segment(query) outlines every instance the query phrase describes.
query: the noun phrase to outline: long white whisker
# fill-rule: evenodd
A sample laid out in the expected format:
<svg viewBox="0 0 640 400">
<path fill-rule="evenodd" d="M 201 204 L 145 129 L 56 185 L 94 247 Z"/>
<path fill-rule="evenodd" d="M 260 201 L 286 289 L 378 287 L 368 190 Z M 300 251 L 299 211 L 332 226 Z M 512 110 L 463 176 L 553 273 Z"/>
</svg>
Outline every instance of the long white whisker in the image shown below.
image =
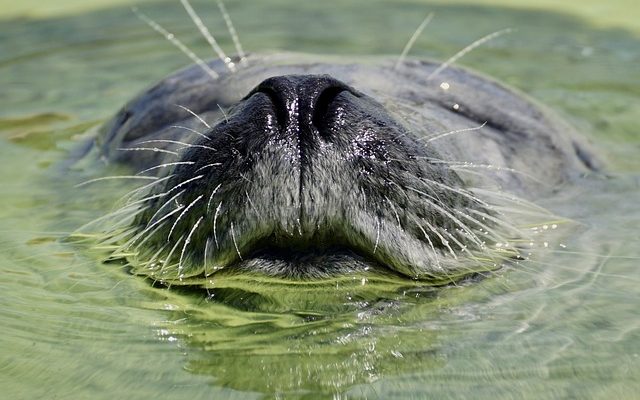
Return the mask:
<svg viewBox="0 0 640 400">
<path fill-rule="evenodd" d="M 177 193 L 169 199 L 161 206 L 160 206 L 148 221 L 147 225 L 147 229 L 150 225 L 150 224 L 154 223 L 154 219 L 158 216 L 163 209 L 178 197 L 183 194 L 186 190 L 183 190 Z M 182 209 L 182 206 L 178 206 L 177 209 Z"/>
<path fill-rule="evenodd" d="M 468 191 L 450 186 L 436 181 L 425 178 L 418 178 L 422 181 L 428 184 L 432 184 L 436 186 L 440 187 L 448 191 L 459 194 L 477 203 L 489 208 L 491 207 L 490 205 Z"/>
<path fill-rule="evenodd" d="M 202 178 L 205 176 L 203 175 L 198 175 L 198 176 L 191 178 L 180 183 L 175 186 L 164 193 L 167 194 L 168 194 L 181 187 L 189 183 Z"/>
<path fill-rule="evenodd" d="M 475 224 L 482 229 L 494 236 L 490 236 L 494 241 L 507 243 L 509 241 L 487 225 L 483 223 L 472 217 L 468 214 L 459 210 L 454 210 L 455 213 L 468 220 Z"/>
<path fill-rule="evenodd" d="M 240 253 L 237 242 L 235 237 L 234 226 L 233 222 L 231 222 L 230 226 L 232 238 L 234 245 L 236 251 L 238 255 L 240 260 L 243 261 L 243 259 Z"/>
<path fill-rule="evenodd" d="M 149 225 L 142 231 L 131 239 L 129 243 L 124 245 L 128 247 L 132 246 L 138 239 L 168 218 L 172 215 L 184 209 L 184 206 L 180 206 L 166 214 L 161 218 Z M 151 233 L 148 237 L 152 237 Z"/>
<path fill-rule="evenodd" d="M 128 148 L 119 148 L 116 150 L 123 151 L 148 151 L 164 153 L 169 154 L 176 156 L 178 156 L 178 153 L 176 152 L 158 148 L 154 148 L 136 147 L 132 147 Z"/>
<path fill-rule="evenodd" d="M 444 208 L 440 206 L 433 201 L 427 200 L 429 204 L 441 213 L 447 217 L 457 225 L 464 231 L 469 234 L 471 240 L 476 243 L 479 247 L 483 247 L 482 243 L 475 233 L 474 233 L 463 223 L 451 213 Z M 424 196 L 433 199 L 433 197 L 426 193 L 416 189 L 409 187 L 406 188 Z"/>
<path fill-rule="evenodd" d="M 472 173 L 467 169 L 484 169 L 504 172 L 508 172 L 524 176 L 525 177 L 540 184 L 548 185 L 534 176 L 525 172 L 513 168 L 503 167 L 487 164 L 478 164 L 465 161 L 445 160 L 437 158 L 429 157 L 416 156 L 415 159 L 423 159 L 435 164 L 442 164 L 449 165 L 453 169 L 460 169 L 465 170 L 466 173 Z M 406 160 L 392 159 L 392 160 L 400 162 L 406 162 Z M 479 177 L 484 175 L 476 173 Z"/>
<path fill-rule="evenodd" d="M 211 202 L 214 196 L 221 186 L 221 184 L 218 184 L 212 191 L 210 195 L 208 200 L 206 209 L 206 213 L 209 213 Z"/>
<path fill-rule="evenodd" d="M 380 236 L 381 230 L 381 222 L 379 216 L 376 220 L 377 224 L 376 223 L 377 227 L 376 231 L 377 231 L 376 235 L 376 239 L 373 251 L 373 254 L 375 254 L 377 250 L 379 243 Z"/>
<path fill-rule="evenodd" d="M 203 265 L 204 275 L 205 277 L 210 275 L 211 274 L 207 272 L 207 267 L 209 263 L 208 258 L 209 260 L 209 254 L 210 238 L 205 239 L 205 243 L 203 255 Z"/>
<path fill-rule="evenodd" d="M 205 61 L 204 61 L 179 40 L 175 36 L 175 35 L 168 31 L 160 25 L 139 11 L 134 6 L 131 11 L 140 19 L 156 31 L 162 35 L 171 43 L 175 46 L 194 62 L 215 81 L 219 78 L 219 74 L 209 67 Z"/>
<path fill-rule="evenodd" d="M 183 105 L 178 104 L 174 104 L 178 107 L 186 111 L 192 115 L 197 119 L 204 125 L 209 129 L 213 128 L 201 117 L 196 113 L 187 107 Z"/>
<path fill-rule="evenodd" d="M 227 114 L 220 104 L 217 103 L 217 106 L 222 113 L 225 119 L 225 122 L 228 123 L 228 116 Z"/>
<path fill-rule="evenodd" d="M 199 168 L 195 171 L 196 173 L 204 169 L 209 168 L 215 166 L 223 165 L 220 163 L 209 163 Z"/>
<path fill-rule="evenodd" d="M 137 207 L 126 206 L 109 213 L 90 221 L 85 224 L 74 230 L 74 233 L 81 232 L 85 229 L 96 224 L 97 223 L 127 212 L 136 212 L 140 209 Z"/>
<path fill-rule="evenodd" d="M 499 218 L 497 218 L 487 213 L 470 208 L 465 209 L 471 213 L 478 215 L 481 218 L 487 219 L 502 227 L 507 229 L 513 233 L 519 236 L 524 236 L 522 237 L 528 238 L 528 234 L 526 236 L 522 230 L 510 224 Z"/>
<path fill-rule="evenodd" d="M 448 240 L 444 239 L 444 238 L 435 227 L 432 226 L 428 221 L 424 220 L 425 223 L 430 230 L 432 232 L 438 237 L 443 245 L 448 249 L 450 253 L 454 258 L 454 259 L 458 259 L 456 254 L 450 246 Z"/>
<path fill-rule="evenodd" d="M 486 127 L 487 122 L 485 121 L 479 126 L 475 127 L 456 130 L 451 131 L 438 134 L 432 136 L 419 139 L 419 141 L 423 141 L 423 140 L 427 143 L 440 139 L 456 134 L 466 132 L 476 131 L 482 129 L 485 125 Z"/>
<path fill-rule="evenodd" d="M 196 222 L 191 230 L 187 236 L 182 249 L 178 265 L 178 273 L 179 279 L 182 279 L 181 274 L 182 274 L 183 266 L 183 261 L 186 250 L 191 240 L 191 238 L 194 233 L 197 229 L 204 217 L 202 215 Z"/>
<path fill-rule="evenodd" d="M 494 191 L 478 188 L 474 188 L 474 192 L 486 196 L 494 196 L 501 199 L 523 206 L 527 206 L 531 209 L 535 209 L 540 211 L 549 216 L 553 215 L 546 209 L 532 202 L 518 197 L 514 195 L 500 192 Z"/>
<path fill-rule="evenodd" d="M 164 273 L 165 268 L 168 266 L 173 254 L 177 248 L 184 237 L 184 233 L 175 243 L 174 245 L 168 254 L 162 266 L 160 271 L 160 275 L 163 275 Z"/>
<path fill-rule="evenodd" d="M 196 26 L 207 41 L 209 43 L 213 50 L 224 63 L 230 71 L 235 72 L 235 65 L 231 60 L 224 52 L 217 42 L 208 29 L 194 10 L 188 0 L 180 0 L 183 6 Z"/>
<path fill-rule="evenodd" d="M 214 240 L 216 244 L 216 248 L 219 248 L 219 244 L 217 236 L 217 219 L 219 215 L 220 210 L 222 205 L 222 200 L 218 205 L 215 212 L 214 216 L 213 227 Z"/>
<path fill-rule="evenodd" d="M 179 125 L 172 125 L 171 127 L 173 128 L 182 129 L 187 131 L 198 135 L 204 138 L 209 141 L 211 141 L 211 138 L 210 138 L 204 134 L 194 129 L 187 127 Z"/>
<path fill-rule="evenodd" d="M 217 3 L 226 25 L 234 43 L 237 52 L 240 59 L 240 63 L 246 63 L 246 56 L 240 43 L 238 35 L 231 20 L 229 13 L 228 13 L 224 4 L 221 0 L 218 0 Z"/>
<path fill-rule="evenodd" d="M 169 241 L 172 233 L 177 225 L 178 223 L 182 218 L 203 196 L 201 193 L 194 201 L 193 201 L 187 206 L 186 206 L 182 212 L 174 222 L 167 236 L 167 241 Z"/>
<path fill-rule="evenodd" d="M 172 166 L 181 165 L 191 165 L 196 163 L 192 161 L 183 161 L 179 162 L 173 162 L 160 164 L 140 171 L 135 175 L 140 175 L 154 170 Z M 144 188 L 139 188 L 142 189 Z"/>
<path fill-rule="evenodd" d="M 399 215 L 395 207 L 391 201 L 387 196 L 384 196 L 385 199 L 392 209 L 393 213 L 394 212 L 398 225 L 401 226 L 401 223 Z"/>
<path fill-rule="evenodd" d="M 462 57 L 471 51 L 487 42 L 504 34 L 512 32 L 512 29 L 508 28 L 498 31 L 494 32 L 483 37 L 475 41 L 458 52 L 443 63 L 433 71 L 427 76 L 426 80 L 430 80 L 443 71 Z"/>
<path fill-rule="evenodd" d="M 420 35 L 424 29 L 431 21 L 435 13 L 429 13 L 415 31 L 405 46 L 394 67 L 395 70 L 401 65 L 417 39 Z"/>
<path fill-rule="evenodd" d="M 111 176 L 92 179 L 78 184 L 73 187 L 78 188 L 92 183 L 109 180 L 126 179 L 131 179 L 136 180 L 134 179 L 145 180 L 157 180 L 157 177 L 144 176 L 140 176 L 132 175 L 134 176 L 126 175 L 121 175 L 119 176 Z"/>
<path fill-rule="evenodd" d="M 166 143 L 180 145 L 185 147 L 183 148 L 202 148 L 214 151 L 216 151 L 217 150 L 213 148 L 205 145 L 191 144 L 184 142 L 172 140 L 164 139 L 156 139 L 152 140 L 148 140 L 137 143 L 145 144 L 152 143 Z"/>
</svg>

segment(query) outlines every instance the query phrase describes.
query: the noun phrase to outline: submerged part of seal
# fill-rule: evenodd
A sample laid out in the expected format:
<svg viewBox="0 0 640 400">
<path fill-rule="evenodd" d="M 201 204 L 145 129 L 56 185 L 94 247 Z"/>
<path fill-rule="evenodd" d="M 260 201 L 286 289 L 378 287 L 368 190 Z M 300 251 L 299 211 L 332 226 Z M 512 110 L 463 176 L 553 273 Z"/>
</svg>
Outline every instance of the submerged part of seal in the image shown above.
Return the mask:
<svg viewBox="0 0 640 400">
<path fill-rule="evenodd" d="M 519 233 L 515 223 L 503 217 L 501 206 L 511 201 L 500 192 L 531 198 L 546 193 L 562 182 L 594 168 L 592 153 L 568 126 L 522 96 L 490 80 L 458 68 L 449 68 L 428 79 L 438 64 L 413 59 L 396 69 L 392 60 L 375 60 L 320 62 L 295 54 L 250 56 L 243 67 L 231 74 L 220 61 L 208 65 L 221 76 L 215 81 L 196 65 L 174 73 L 126 105 L 103 129 L 96 144 L 105 159 L 126 163 L 158 178 L 126 206 L 133 216 L 128 231 L 111 233 L 136 270 L 164 282 L 186 281 L 227 271 L 249 271 L 294 278 L 316 278 L 372 269 L 430 281 L 451 281 L 469 273 L 491 269 L 516 252 L 499 250 Z"/>
</svg>

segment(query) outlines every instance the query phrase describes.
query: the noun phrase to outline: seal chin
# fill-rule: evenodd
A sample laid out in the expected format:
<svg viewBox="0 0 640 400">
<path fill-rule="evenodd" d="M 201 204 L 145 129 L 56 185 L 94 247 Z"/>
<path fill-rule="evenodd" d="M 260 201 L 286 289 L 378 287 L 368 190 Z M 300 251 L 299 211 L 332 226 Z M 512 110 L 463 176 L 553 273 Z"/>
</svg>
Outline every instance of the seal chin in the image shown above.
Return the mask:
<svg viewBox="0 0 640 400">
<path fill-rule="evenodd" d="M 224 119 L 189 143 L 172 170 L 141 201 L 145 209 L 134 221 L 134 231 L 128 245 L 137 245 L 136 263 L 144 266 L 144 273 L 161 281 L 180 280 L 230 271 L 255 271 L 275 276 L 299 278 L 315 278 L 374 269 L 418 279 L 442 280 L 468 274 L 475 256 L 481 253 L 486 259 L 491 238 L 491 213 L 483 202 L 463 188 L 462 181 L 437 154 L 391 117 L 382 105 L 351 87 L 327 75 L 285 75 L 266 79 L 240 101 Z"/>
</svg>

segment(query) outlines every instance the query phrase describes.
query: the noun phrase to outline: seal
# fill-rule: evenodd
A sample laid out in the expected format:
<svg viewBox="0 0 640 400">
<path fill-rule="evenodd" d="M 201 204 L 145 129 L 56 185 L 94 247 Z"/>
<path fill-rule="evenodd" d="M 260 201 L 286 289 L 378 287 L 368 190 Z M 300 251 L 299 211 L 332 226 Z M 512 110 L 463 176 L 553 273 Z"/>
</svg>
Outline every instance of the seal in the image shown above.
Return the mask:
<svg viewBox="0 0 640 400">
<path fill-rule="evenodd" d="M 121 210 L 130 215 L 126 228 L 106 235 L 137 272 L 164 283 L 189 281 L 226 273 L 257 273 L 292 279 L 314 279 L 374 270 L 432 283 L 453 282 L 467 275 L 498 268 L 502 262 L 519 254 L 512 241 L 523 236 L 518 220 L 506 211 L 530 206 L 528 202 L 550 194 L 561 184 L 599 167 L 591 148 L 573 129 L 544 107 L 500 83 L 465 69 L 427 60 L 405 59 L 399 66 L 394 59 L 361 57 L 355 60 L 335 57 L 279 53 L 250 55 L 199 63 L 173 73 L 129 102 L 101 130 L 94 143 L 104 160 L 127 164 L 153 181 L 141 187 Z"/>
</svg>

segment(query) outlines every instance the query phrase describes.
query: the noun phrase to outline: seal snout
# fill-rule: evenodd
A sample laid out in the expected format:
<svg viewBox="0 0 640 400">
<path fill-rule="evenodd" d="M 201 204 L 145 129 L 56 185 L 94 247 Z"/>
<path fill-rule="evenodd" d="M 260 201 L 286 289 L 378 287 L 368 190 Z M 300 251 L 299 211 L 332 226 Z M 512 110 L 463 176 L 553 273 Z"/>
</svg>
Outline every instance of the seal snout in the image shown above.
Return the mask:
<svg viewBox="0 0 640 400">
<path fill-rule="evenodd" d="M 181 278 L 211 274 L 221 270 L 260 271 L 269 275 L 310 278 L 371 269 L 384 270 L 415 278 L 430 278 L 448 266 L 445 253 L 453 253 L 449 241 L 467 249 L 484 245 L 470 225 L 474 218 L 460 219 L 461 210 L 480 207 L 479 203 L 462 190 L 460 178 L 444 164 L 430 162 L 440 157 L 391 117 L 380 103 L 328 75 L 285 75 L 267 78 L 241 99 L 226 117 L 200 135 L 185 149 L 175 167 L 146 203 L 148 210 L 136 219 L 142 236 L 146 235 L 144 257 L 163 257 L 162 274 L 176 274 Z"/>
</svg>

